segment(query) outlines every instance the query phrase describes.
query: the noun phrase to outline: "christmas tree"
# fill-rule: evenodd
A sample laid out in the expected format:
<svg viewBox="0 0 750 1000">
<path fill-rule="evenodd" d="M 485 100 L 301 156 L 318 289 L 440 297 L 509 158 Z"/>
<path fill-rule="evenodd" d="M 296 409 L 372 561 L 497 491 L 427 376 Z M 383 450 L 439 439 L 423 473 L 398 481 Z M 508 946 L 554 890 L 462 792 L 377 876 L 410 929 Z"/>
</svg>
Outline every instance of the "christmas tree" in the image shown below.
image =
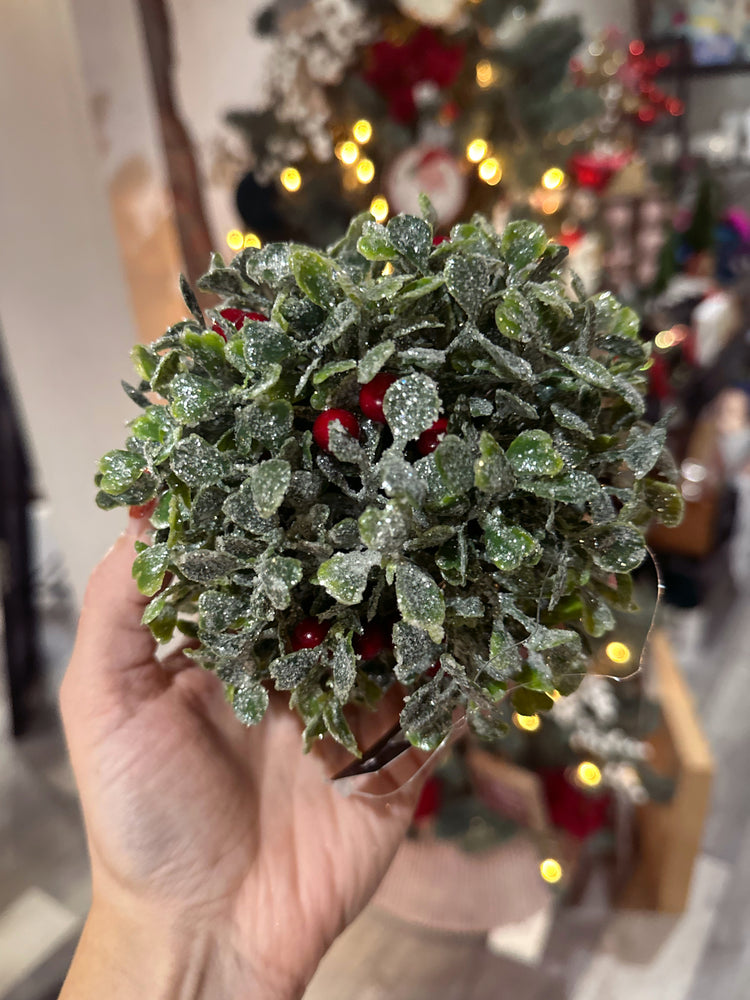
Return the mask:
<svg viewBox="0 0 750 1000">
<path fill-rule="evenodd" d="M 559 209 L 566 176 L 561 166 L 579 143 L 589 141 L 602 100 L 592 88 L 575 86 L 568 64 L 582 39 L 577 18 L 544 19 L 536 16 L 537 2 L 434 0 L 311 0 L 288 13 L 261 17 L 261 27 L 275 36 L 266 106 L 262 112 L 233 111 L 228 118 L 246 139 L 253 170 L 240 187 L 237 200 L 248 224 L 262 240 L 290 235 L 322 246 L 341 235 L 352 212 L 369 209 L 380 222 L 392 212 L 418 212 L 418 194 L 429 194 L 442 228 L 479 210 L 490 216 L 497 205 L 506 214 L 521 205 L 523 214 L 550 215 Z"/>
<path fill-rule="evenodd" d="M 411 744 L 428 749 L 441 743 L 458 707 L 479 736 L 496 740 L 505 730 L 505 699 L 524 717 L 549 710 L 557 696 L 575 691 L 587 671 L 591 639 L 612 630 L 615 610 L 633 608 L 631 572 L 645 559 L 644 530 L 654 516 L 671 525 L 681 517 L 681 499 L 665 444 L 666 426 L 644 423 L 644 370 L 650 349 L 639 340 L 637 316 L 606 293 L 588 299 L 577 282 L 571 297 L 560 272 L 567 253 L 532 222 L 515 222 L 500 236 L 482 215 L 452 228 L 449 240 L 436 240 L 434 215 L 424 202 L 424 218 L 396 215 L 384 227 L 367 214 L 356 217 L 343 238 L 325 253 L 297 243 L 245 249 L 227 266 L 217 254 L 199 287 L 226 297 L 206 318 L 184 280 L 183 291 L 192 316 L 132 355 L 141 381 L 125 390 L 144 412 L 133 420 L 125 448 L 104 455 L 97 478 L 99 506 L 109 508 L 155 501 L 152 545 L 140 543 L 133 573 L 143 593 L 153 596 L 143 618 L 161 642 L 179 630 L 200 640 L 191 656 L 220 677 L 240 719 L 250 724 L 261 721 L 272 688 L 286 692 L 303 721 L 305 743 L 329 733 L 354 754 L 361 753 L 345 718 L 348 704 L 375 705 L 390 686 L 401 684 L 406 694 L 399 724 Z"/>
</svg>

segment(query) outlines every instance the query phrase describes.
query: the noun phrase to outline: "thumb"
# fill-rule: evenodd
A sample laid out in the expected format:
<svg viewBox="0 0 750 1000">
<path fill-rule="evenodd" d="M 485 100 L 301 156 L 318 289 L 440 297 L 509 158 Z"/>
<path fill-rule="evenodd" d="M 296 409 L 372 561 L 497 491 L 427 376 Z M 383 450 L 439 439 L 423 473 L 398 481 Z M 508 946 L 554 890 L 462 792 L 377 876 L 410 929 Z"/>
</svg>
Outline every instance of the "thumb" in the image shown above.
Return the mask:
<svg viewBox="0 0 750 1000">
<path fill-rule="evenodd" d="M 143 611 L 150 598 L 143 596 L 139 591 L 132 575 L 132 567 L 136 554 L 134 544 L 138 539 L 144 539 L 149 526 L 148 518 L 143 516 L 138 508 L 133 508 L 126 529 L 92 573 L 85 593 L 74 651 L 69 672 L 85 672 L 88 683 L 93 683 L 97 677 L 118 677 L 135 672 L 152 672 L 158 676 L 161 672 L 154 662 L 155 642 L 148 629 L 140 623 Z"/>
</svg>

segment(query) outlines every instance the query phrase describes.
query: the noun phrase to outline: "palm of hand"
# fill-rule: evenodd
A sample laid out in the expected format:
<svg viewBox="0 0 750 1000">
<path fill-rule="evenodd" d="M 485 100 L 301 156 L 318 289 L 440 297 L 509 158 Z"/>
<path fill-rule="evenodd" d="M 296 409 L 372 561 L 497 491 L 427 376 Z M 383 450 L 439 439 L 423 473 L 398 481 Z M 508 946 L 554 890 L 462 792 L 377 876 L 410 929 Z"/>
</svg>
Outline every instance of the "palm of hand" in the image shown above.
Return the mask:
<svg viewBox="0 0 750 1000">
<path fill-rule="evenodd" d="M 167 672 L 154 658 L 150 635 L 137 624 L 143 600 L 120 571 L 132 561 L 132 540 L 120 540 L 94 576 L 63 695 L 64 717 L 87 824 L 96 893 L 111 886 L 159 912 L 211 928 L 228 939 L 239 956 L 284 989 L 306 981 L 330 943 L 373 893 L 408 825 L 421 782 L 414 782 L 384 800 L 345 796 L 325 779 L 325 770 L 318 756 L 301 754 L 300 725 L 281 697 L 274 700 L 262 726 L 241 727 L 226 703 L 219 682 L 180 655 L 172 658 Z M 121 622 L 106 626 L 99 616 L 113 585 L 127 590 L 128 617 L 120 600 Z M 371 718 L 361 740 L 369 742 L 383 723 Z M 403 762 L 398 781 L 415 769 L 415 760 Z"/>
</svg>

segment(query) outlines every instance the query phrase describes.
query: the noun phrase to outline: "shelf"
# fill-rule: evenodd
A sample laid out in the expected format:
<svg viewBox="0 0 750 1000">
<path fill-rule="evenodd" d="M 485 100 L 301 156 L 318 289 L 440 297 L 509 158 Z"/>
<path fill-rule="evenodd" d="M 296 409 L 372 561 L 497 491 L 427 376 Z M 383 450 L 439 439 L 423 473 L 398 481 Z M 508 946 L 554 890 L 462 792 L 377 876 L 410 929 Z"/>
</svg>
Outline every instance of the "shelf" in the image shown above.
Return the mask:
<svg viewBox="0 0 750 1000">
<path fill-rule="evenodd" d="M 750 74 L 750 61 L 744 61 L 725 64 L 704 65 L 689 63 L 674 63 L 659 70 L 659 77 L 695 79 L 706 77 L 738 75 Z"/>
</svg>

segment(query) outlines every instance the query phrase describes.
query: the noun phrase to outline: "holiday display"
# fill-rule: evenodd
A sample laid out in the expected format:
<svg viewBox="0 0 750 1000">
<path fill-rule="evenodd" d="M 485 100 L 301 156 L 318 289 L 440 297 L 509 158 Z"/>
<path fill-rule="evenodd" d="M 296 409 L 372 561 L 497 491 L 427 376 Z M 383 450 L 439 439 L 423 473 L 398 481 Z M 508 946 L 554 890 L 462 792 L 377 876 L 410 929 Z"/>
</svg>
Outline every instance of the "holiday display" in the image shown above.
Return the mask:
<svg viewBox="0 0 750 1000">
<path fill-rule="evenodd" d="M 185 282 L 182 291 L 193 316 L 132 353 L 140 381 L 125 390 L 144 412 L 133 420 L 125 447 L 103 456 L 97 478 L 99 506 L 109 508 L 155 501 L 152 544 L 139 543 L 133 573 L 142 592 L 152 597 L 142 619 L 163 643 L 178 629 L 200 642 L 189 654 L 222 679 L 240 720 L 260 722 L 272 687 L 285 692 L 304 722 L 306 745 L 328 732 L 354 754 L 361 753 L 343 711 L 348 704 L 375 705 L 391 684 L 402 684 L 406 694 L 399 724 L 416 747 L 435 748 L 450 730 L 455 709 L 463 711 L 472 731 L 488 739 L 505 731 L 505 699 L 523 717 L 546 711 L 578 687 L 587 670 L 590 637 L 603 637 L 614 625 L 613 609 L 633 608 L 631 573 L 645 558 L 643 532 L 653 517 L 674 525 L 683 506 L 665 444 L 666 426 L 643 421 L 648 347 L 639 340 L 637 316 L 606 293 L 587 299 L 577 281 L 570 296 L 560 272 L 567 253 L 532 222 L 514 222 L 500 236 L 481 215 L 452 228 L 449 239 L 434 243 L 435 218 L 425 201 L 423 218 L 397 215 L 384 226 L 361 214 L 328 253 L 295 243 L 245 249 L 227 266 L 217 254 L 199 287 L 227 298 L 206 317 Z"/>
<path fill-rule="evenodd" d="M 558 209 L 566 177 L 560 165 L 590 136 L 601 107 L 600 96 L 591 88 L 575 87 L 567 64 L 582 40 L 576 17 L 545 19 L 537 15 L 537 2 L 519 4 L 507 0 L 424 2 L 357 0 L 310 0 L 286 15 L 260 19 L 263 28 L 274 27 L 274 47 L 269 63 L 270 77 L 262 112 L 233 111 L 227 119 L 243 136 L 249 153 L 257 206 L 247 196 L 248 182 L 243 182 L 240 210 L 248 226 L 262 239 L 275 238 L 266 230 L 269 199 L 274 199 L 289 234 L 319 245 L 339 237 L 352 213 L 369 207 L 380 222 L 392 213 L 417 212 L 420 193 L 429 195 L 442 228 L 478 209 L 491 216 L 496 207 L 549 215 Z"/>
</svg>

